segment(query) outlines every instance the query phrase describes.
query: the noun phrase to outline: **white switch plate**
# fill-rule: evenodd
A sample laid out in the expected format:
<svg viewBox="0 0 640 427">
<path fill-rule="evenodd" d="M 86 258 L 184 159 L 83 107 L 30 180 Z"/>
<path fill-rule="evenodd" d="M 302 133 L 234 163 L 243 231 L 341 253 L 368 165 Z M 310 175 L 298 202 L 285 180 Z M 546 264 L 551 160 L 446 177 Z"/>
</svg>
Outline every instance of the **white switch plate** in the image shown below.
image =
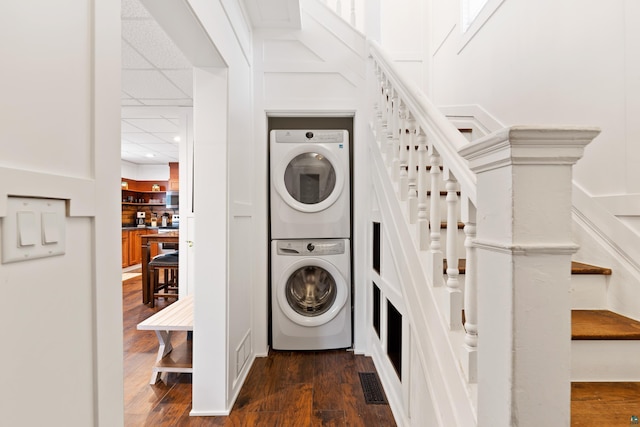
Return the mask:
<svg viewBox="0 0 640 427">
<path fill-rule="evenodd" d="M 2 263 L 9 263 L 65 254 L 66 240 L 66 215 L 65 200 L 40 198 L 9 197 L 7 205 L 7 216 L 2 219 Z"/>
</svg>

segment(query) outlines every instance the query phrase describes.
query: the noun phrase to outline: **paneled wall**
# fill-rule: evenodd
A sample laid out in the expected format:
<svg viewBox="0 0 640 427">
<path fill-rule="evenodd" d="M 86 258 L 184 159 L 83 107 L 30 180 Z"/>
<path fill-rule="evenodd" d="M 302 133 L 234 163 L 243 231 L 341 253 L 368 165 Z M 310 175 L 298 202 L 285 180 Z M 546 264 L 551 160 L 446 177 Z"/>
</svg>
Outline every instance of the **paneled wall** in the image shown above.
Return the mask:
<svg viewBox="0 0 640 427">
<path fill-rule="evenodd" d="M 8 195 L 16 195 L 60 199 L 66 202 L 66 249 L 64 255 L 0 264 L 0 285 L 5 303 L 0 313 L 3 347 L 2 363 L 5 367 L 0 405 L 0 424 L 9 426 L 28 425 L 62 425 L 72 427 L 123 425 L 122 312 L 119 205 L 120 69 L 120 2 L 67 1 L 62 4 L 36 0 L 4 7 L 0 17 L 0 37 L 4 61 L 12 66 L 0 70 L 1 108 L 0 131 L 0 218 L 5 216 Z"/>
</svg>

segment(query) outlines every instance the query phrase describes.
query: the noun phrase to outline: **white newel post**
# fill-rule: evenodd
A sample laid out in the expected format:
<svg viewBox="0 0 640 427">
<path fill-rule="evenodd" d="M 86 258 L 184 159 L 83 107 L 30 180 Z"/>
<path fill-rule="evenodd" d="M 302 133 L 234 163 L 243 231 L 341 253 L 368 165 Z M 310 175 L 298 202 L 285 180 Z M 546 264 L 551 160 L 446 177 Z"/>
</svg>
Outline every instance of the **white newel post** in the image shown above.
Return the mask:
<svg viewBox="0 0 640 427">
<path fill-rule="evenodd" d="M 571 256 L 577 249 L 571 237 L 571 210 L 572 166 L 583 154 L 584 147 L 600 132 L 592 128 L 564 128 L 510 127 L 483 138 L 460 151 L 477 175 L 477 234 L 474 244 L 476 248 L 478 323 L 481 329 L 478 342 L 478 427 L 507 427 L 570 426 L 570 312 L 569 289 Z"/>
</svg>

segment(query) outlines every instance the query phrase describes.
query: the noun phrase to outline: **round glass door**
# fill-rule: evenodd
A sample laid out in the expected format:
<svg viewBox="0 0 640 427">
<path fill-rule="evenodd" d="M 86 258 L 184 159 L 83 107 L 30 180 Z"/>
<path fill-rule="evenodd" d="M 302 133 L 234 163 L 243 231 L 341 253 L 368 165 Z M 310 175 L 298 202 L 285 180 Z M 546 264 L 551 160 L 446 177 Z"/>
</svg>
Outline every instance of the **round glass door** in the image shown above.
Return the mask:
<svg viewBox="0 0 640 427">
<path fill-rule="evenodd" d="M 337 288 L 335 280 L 331 274 L 321 267 L 317 266 L 305 266 L 296 270 L 291 275 L 287 281 L 285 291 L 287 301 L 290 307 L 297 313 L 303 316 L 310 317 L 320 316 L 326 312 L 332 307 L 336 300 Z"/>
<path fill-rule="evenodd" d="M 284 176 L 284 182 L 286 189 L 290 196 L 298 202 L 308 205 L 314 205 L 323 202 L 334 192 L 336 185 L 336 172 L 331 162 L 322 154 L 315 152 L 305 152 L 294 157 L 288 164 L 285 169 Z"/>
</svg>

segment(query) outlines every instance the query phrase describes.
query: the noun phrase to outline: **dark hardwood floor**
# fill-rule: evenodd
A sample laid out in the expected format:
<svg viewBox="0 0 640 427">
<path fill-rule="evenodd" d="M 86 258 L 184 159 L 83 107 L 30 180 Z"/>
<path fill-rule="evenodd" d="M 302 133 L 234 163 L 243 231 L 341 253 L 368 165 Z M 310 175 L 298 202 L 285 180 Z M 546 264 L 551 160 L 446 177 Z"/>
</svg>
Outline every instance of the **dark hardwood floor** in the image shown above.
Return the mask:
<svg viewBox="0 0 640 427">
<path fill-rule="evenodd" d="M 191 403 L 191 374 L 171 374 L 167 385 L 161 382 L 154 385 L 148 384 L 157 351 L 157 340 L 153 331 L 137 331 L 136 324 L 171 303 L 159 298 L 154 309 L 141 304 L 141 280 L 137 278 L 123 282 L 125 397 L 125 425 L 133 427 L 148 426 L 283 426 L 301 427 L 308 426 L 395 426 L 389 406 L 365 404 L 358 373 L 375 371 L 371 359 L 345 351 L 307 352 L 271 352 L 268 358 L 257 358 L 229 417 L 190 417 Z M 632 414 L 640 416 L 640 383 L 573 383 L 572 388 L 571 427 L 594 427 L 627 426 Z M 186 333 L 176 333 L 174 343 L 186 341 Z"/>
<path fill-rule="evenodd" d="M 160 382 L 155 385 L 148 384 L 157 351 L 157 340 L 153 331 L 138 331 L 135 325 L 172 302 L 158 298 L 155 309 L 141 304 L 141 282 L 139 278 L 123 281 L 125 400 L 125 426 L 279 426 L 283 427 L 328 426 L 374 426 L 387 427 L 396 425 L 389 406 L 385 404 L 366 404 L 357 372 L 371 372 L 376 370 L 371 359 L 345 350 L 308 352 L 272 351 L 266 359 L 257 357 L 229 417 L 190 417 L 191 403 L 191 374 L 169 374 L 168 385 Z M 186 333 L 176 333 L 174 343 L 186 341 Z"/>
</svg>

